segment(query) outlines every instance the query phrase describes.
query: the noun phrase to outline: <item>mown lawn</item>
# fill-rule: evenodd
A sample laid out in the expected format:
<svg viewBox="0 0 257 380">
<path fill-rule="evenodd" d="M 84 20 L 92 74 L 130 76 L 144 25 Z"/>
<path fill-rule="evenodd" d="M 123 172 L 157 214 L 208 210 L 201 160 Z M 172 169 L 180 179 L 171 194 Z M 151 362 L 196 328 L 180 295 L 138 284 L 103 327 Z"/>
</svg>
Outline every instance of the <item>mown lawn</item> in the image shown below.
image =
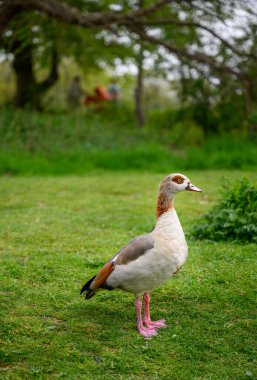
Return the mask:
<svg viewBox="0 0 257 380">
<path fill-rule="evenodd" d="M 256 244 L 243 245 L 189 241 L 190 256 L 182 271 L 166 285 L 152 293 L 152 318 L 166 318 L 169 328 L 160 331 L 158 336 L 150 340 L 143 339 L 135 330 L 135 313 L 132 295 L 120 292 L 102 292 L 87 302 L 79 294 L 79 290 L 87 279 L 130 238 L 150 230 L 154 223 L 154 206 L 158 184 L 164 174 L 106 173 L 80 177 L 34 177 L 20 178 L 4 177 L 0 178 L 1 270 L 1 306 L 0 379 L 56 379 L 199 379 L 254 379 L 256 375 L 254 363 L 255 356 L 256 314 Z M 179 194 L 176 199 L 176 208 L 186 233 L 201 214 L 210 209 L 217 200 L 222 174 L 238 179 L 245 175 L 252 178 L 254 173 L 205 171 L 207 172 L 187 172 L 193 183 L 205 191 L 201 194 L 187 193 Z"/>
</svg>

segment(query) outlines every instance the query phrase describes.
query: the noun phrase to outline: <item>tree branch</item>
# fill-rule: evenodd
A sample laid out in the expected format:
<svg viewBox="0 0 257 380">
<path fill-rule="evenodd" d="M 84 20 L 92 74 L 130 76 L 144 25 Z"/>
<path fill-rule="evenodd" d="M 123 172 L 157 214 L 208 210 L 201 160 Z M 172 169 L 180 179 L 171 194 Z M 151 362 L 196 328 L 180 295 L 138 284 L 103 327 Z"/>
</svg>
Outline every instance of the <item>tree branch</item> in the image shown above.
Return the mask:
<svg viewBox="0 0 257 380">
<path fill-rule="evenodd" d="M 2 33 L 16 13 L 25 10 L 35 10 L 47 14 L 47 15 L 65 23 L 86 27 L 97 27 L 101 26 L 104 27 L 109 26 L 110 28 L 113 23 L 121 26 L 125 26 L 133 24 L 135 20 L 146 16 L 157 11 L 172 1 L 170 0 L 161 0 L 150 6 L 143 9 L 138 9 L 127 14 L 123 14 L 111 12 L 107 13 L 83 13 L 76 8 L 72 7 L 65 3 L 57 0 L 3 0 L 3 3 L 0 7 L 0 34 Z"/>
<path fill-rule="evenodd" d="M 18 1 L 17 3 L 15 0 L 13 1 L 3 1 L 0 5 L 0 36 L 1 36 L 10 22 L 22 9 L 22 8 Z"/>
<path fill-rule="evenodd" d="M 141 23 L 147 26 L 152 26 L 175 25 L 181 27 L 193 27 L 201 29 L 206 31 L 212 35 L 216 38 L 225 46 L 235 53 L 236 55 L 241 56 L 246 56 L 250 57 L 254 59 L 257 59 L 257 55 L 250 53 L 250 54 L 242 52 L 237 49 L 231 44 L 212 29 L 198 22 L 194 21 L 182 21 L 171 18 L 168 18 L 164 19 L 157 19 L 143 22 Z"/>
<path fill-rule="evenodd" d="M 235 75 L 237 77 L 242 80 L 246 80 L 247 76 L 243 73 L 228 66 L 224 65 L 219 65 L 209 56 L 205 54 L 200 52 L 190 53 L 185 49 L 179 48 L 171 44 L 170 42 L 163 39 L 151 36 L 142 29 L 138 27 L 134 27 L 134 32 L 144 40 L 149 42 L 155 44 L 162 46 L 171 52 L 175 54 L 179 58 L 186 58 L 190 60 L 199 62 L 200 63 L 206 64 L 211 67 L 217 72 L 222 73 L 226 73 L 231 75 Z"/>
<path fill-rule="evenodd" d="M 39 93 L 41 94 L 48 90 L 57 80 L 58 78 L 58 56 L 57 51 L 55 46 L 52 47 L 51 58 L 52 58 L 51 67 L 48 77 L 43 81 L 37 84 L 37 88 Z"/>
</svg>

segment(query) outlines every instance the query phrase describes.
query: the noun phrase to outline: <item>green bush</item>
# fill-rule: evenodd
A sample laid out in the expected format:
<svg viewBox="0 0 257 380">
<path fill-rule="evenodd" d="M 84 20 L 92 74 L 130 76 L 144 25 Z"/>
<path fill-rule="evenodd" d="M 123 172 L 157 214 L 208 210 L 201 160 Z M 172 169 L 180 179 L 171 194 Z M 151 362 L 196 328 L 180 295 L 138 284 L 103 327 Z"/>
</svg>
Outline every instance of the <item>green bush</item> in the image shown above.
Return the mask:
<svg viewBox="0 0 257 380">
<path fill-rule="evenodd" d="M 219 204 L 218 204 L 195 225 L 192 234 L 195 238 L 204 239 L 219 241 L 221 240 L 225 241 L 228 240 L 246 243 L 247 242 L 257 242 L 257 190 L 255 186 L 250 183 L 248 179 L 243 179 L 233 184 L 227 181 L 224 183 L 222 193 L 223 196 Z"/>
</svg>

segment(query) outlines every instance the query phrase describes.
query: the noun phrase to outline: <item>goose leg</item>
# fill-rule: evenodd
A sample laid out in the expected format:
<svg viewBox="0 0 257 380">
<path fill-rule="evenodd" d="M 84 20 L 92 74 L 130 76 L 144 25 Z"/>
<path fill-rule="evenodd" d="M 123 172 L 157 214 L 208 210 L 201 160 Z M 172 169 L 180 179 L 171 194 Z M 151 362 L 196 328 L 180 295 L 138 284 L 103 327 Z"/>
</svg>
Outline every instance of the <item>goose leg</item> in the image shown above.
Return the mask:
<svg viewBox="0 0 257 380">
<path fill-rule="evenodd" d="M 144 336 L 145 337 L 150 337 L 156 335 L 157 335 L 155 328 L 147 327 L 149 326 L 144 327 L 143 325 L 142 316 L 142 303 L 140 299 L 141 298 L 136 298 L 135 303 L 137 318 L 137 328 L 140 334 Z"/>
<path fill-rule="evenodd" d="M 150 297 L 149 293 L 144 293 L 144 323 L 147 328 L 166 328 L 167 326 L 164 319 L 159 320 L 154 322 L 151 321 L 150 316 Z"/>
</svg>

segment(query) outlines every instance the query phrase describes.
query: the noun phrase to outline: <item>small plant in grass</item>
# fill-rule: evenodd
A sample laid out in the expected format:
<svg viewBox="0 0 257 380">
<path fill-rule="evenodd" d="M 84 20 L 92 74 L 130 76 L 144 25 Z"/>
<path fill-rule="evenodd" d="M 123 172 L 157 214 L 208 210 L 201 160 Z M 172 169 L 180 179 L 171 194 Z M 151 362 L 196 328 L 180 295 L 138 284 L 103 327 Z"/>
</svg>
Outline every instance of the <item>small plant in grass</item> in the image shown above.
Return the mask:
<svg viewBox="0 0 257 380">
<path fill-rule="evenodd" d="M 219 241 L 231 240 L 245 243 L 248 242 L 257 242 L 257 188 L 246 179 L 245 178 L 232 184 L 227 179 L 224 183 L 222 190 L 222 198 L 220 202 L 194 226 L 192 233 L 193 236 L 200 239 L 205 239 Z"/>
</svg>

